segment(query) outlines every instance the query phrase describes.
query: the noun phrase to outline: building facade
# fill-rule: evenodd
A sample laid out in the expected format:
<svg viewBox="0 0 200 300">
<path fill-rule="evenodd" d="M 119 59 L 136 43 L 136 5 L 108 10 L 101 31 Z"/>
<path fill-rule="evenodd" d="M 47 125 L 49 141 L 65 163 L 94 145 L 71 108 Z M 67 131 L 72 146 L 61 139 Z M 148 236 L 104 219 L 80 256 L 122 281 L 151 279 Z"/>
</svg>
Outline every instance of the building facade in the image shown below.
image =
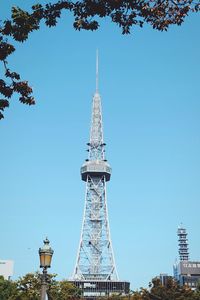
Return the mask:
<svg viewBox="0 0 200 300">
<path fill-rule="evenodd" d="M 10 280 L 11 278 L 12 275 L 13 277 L 14 263 L 12 260 L 0 260 L 0 276 L 2 276 L 5 278 L 3 279 Z"/>
</svg>

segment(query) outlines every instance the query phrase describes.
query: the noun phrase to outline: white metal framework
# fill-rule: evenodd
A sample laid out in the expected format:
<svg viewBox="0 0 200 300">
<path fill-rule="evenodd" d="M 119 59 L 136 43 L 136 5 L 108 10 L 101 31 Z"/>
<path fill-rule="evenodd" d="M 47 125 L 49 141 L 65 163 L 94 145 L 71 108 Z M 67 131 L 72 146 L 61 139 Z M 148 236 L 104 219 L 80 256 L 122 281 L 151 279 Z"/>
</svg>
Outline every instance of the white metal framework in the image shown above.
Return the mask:
<svg viewBox="0 0 200 300">
<path fill-rule="evenodd" d="M 189 259 L 189 251 L 188 247 L 187 232 L 185 228 L 182 227 L 184 226 L 180 226 L 179 228 L 178 226 L 177 236 L 178 234 L 179 250 L 179 255 L 180 261 L 188 261 Z"/>
<path fill-rule="evenodd" d="M 102 121 L 101 98 L 98 89 L 98 56 L 97 54 L 96 73 L 96 91 L 93 98 L 91 127 L 90 136 L 90 141 L 88 144 L 88 158 L 81 168 L 81 174 L 82 180 L 86 182 L 85 204 L 82 228 L 76 263 L 73 275 L 73 280 L 118 280 L 118 276 L 115 264 L 110 233 L 108 216 L 106 192 L 106 181 L 110 181 L 111 169 L 105 158 L 105 144 L 103 140 L 103 126 Z"/>
</svg>

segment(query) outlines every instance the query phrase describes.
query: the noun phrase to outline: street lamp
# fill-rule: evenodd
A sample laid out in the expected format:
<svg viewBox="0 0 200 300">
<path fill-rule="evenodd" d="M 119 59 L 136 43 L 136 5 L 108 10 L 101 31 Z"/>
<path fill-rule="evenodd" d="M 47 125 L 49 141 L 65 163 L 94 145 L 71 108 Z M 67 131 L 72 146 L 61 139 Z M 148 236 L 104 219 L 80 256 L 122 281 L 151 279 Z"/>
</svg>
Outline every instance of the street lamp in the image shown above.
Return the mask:
<svg viewBox="0 0 200 300">
<path fill-rule="evenodd" d="M 51 266 L 51 262 L 54 250 L 53 252 L 52 248 L 49 245 L 50 241 L 46 238 L 43 242 L 44 242 L 44 244 L 42 248 L 39 248 L 40 265 L 41 266 L 39 267 L 43 269 L 43 273 L 41 277 L 41 300 L 45 300 L 46 299 L 47 283 L 47 276 L 48 278 L 47 272 L 47 268 L 50 268 Z"/>
</svg>

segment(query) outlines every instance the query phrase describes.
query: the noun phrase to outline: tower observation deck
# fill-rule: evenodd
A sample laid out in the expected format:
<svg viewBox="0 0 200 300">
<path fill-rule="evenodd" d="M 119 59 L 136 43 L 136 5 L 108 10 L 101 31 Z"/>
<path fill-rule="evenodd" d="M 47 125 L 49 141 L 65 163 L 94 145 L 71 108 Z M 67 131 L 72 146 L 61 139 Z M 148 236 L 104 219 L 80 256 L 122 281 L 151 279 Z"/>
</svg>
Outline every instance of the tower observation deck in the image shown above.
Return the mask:
<svg viewBox="0 0 200 300">
<path fill-rule="evenodd" d="M 118 275 L 115 263 L 109 226 L 106 192 L 106 182 L 110 181 L 112 169 L 105 158 L 105 145 L 103 137 L 103 126 L 102 117 L 101 98 L 98 89 L 98 54 L 97 52 L 96 69 L 96 89 L 92 103 L 92 112 L 90 136 L 90 140 L 87 145 L 88 156 L 81 168 L 81 178 L 86 184 L 85 203 L 80 241 L 77 256 L 75 267 L 71 282 L 81 289 L 84 297 L 87 298 L 96 298 L 96 297 L 109 295 L 115 293 L 127 294 L 129 291 L 129 282 L 124 281 L 120 281 Z"/>
</svg>

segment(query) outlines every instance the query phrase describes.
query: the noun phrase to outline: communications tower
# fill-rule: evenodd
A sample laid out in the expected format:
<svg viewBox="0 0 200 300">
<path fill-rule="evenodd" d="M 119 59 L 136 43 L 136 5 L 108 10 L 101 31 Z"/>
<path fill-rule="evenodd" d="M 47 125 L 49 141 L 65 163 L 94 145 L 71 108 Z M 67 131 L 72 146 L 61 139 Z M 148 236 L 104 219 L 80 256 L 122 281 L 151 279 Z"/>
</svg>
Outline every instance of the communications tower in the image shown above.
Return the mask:
<svg viewBox="0 0 200 300">
<path fill-rule="evenodd" d="M 98 87 L 98 54 L 97 52 L 96 63 L 96 89 L 92 103 L 92 112 L 90 136 L 89 144 L 87 142 L 88 150 L 88 157 L 81 168 L 81 178 L 86 184 L 85 203 L 80 241 L 77 256 L 72 282 L 82 290 L 83 296 L 87 298 L 108 295 L 111 293 L 129 293 L 129 282 L 119 281 L 115 263 L 110 232 L 108 215 L 106 191 L 106 183 L 110 180 L 111 174 L 111 168 L 105 157 L 105 145 L 103 137 L 103 127 L 102 116 L 101 99 Z"/>
<path fill-rule="evenodd" d="M 190 260 L 189 257 L 188 243 L 187 234 L 187 230 L 182 225 L 178 227 L 177 236 L 178 234 L 178 241 L 179 249 L 178 247 L 179 257 L 179 261 L 176 261 L 173 267 L 174 273 L 174 277 L 180 285 L 181 286 L 187 286 L 191 288 L 191 289 L 195 289 L 198 287 L 200 279 L 200 261 L 198 260 Z"/>
<path fill-rule="evenodd" d="M 189 259 L 189 253 L 188 246 L 187 233 L 186 229 L 181 226 L 179 228 L 178 226 L 177 236 L 178 234 L 179 250 L 179 255 L 180 261 L 188 261 Z"/>
</svg>

